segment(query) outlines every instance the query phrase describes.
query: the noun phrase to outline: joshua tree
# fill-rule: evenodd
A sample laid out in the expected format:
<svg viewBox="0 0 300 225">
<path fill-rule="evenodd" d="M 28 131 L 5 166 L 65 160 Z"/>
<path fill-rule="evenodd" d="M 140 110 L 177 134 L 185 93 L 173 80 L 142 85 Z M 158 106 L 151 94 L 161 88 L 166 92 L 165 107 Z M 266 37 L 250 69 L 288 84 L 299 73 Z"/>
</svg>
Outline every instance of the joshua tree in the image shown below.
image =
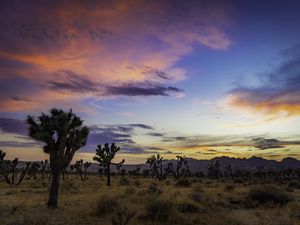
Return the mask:
<svg viewBox="0 0 300 225">
<path fill-rule="evenodd" d="M 86 180 L 87 172 L 88 168 L 92 165 L 91 164 L 90 162 L 86 162 L 83 164 L 84 170 L 84 182 Z"/>
<path fill-rule="evenodd" d="M 40 165 L 38 162 L 34 162 L 32 163 L 31 164 L 30 169 L 30 173 L 33 177 L 34 180 L 36 180 L 38 171 L 39 171 Z"/>
<path fill-rule="evenodd" d="M 82 181 L 85 181 L 86 179 L 87 174 L 87 170 L 91 164 L 92 163 L 87 162 L 83 163 L 83 159 L 80 160 L 75 162 L 74 167 L 76 169 L 77 173 L 79 173 L 80 176 Z M 71 167 L 70 168 L 71 170 Z"/>
<path fill-rule="evenodd" d="M 172 174 L 174 177 L 174 178 L 178 179 L 181 175 L 190 174 L 190 172 L 187 162 L 188 164 L 187 158 L 184 156 L 176 156 L 177 160 L 176 159 L 177 164 L 176 165 L 176 169 L 174 169 L 173 164 L 172 162 L 168 163 L 167 168 L 165 168 L 166 173 Z"/>
<path fill-rule="evenodd" d="M 211 178 L 214 178 L 218 179 L 221 174 L 220 168 L 220 164 L 218 160 L 214 163 L 214 161 L 210 161 L 210 165 L 209 163 L 207 170 L 208 168 L 208 171 L 207 176 Z"/>
<path fill-rule="evenodd" d="M 155 157 L 155 155 L 150 156 L 152 157 L 147 158 L 147 159 L 146 163 L 150 165 L 150 169 L 152 169 L 158 179 L 161 180 L 163 179 L 163 166 L 162 164 L 164 160 L 163 157 L 161 157 L 158 153 Z"/>
<path fill-rule="evenodd" d="M 103 148 L 101 145 L 98 145 L 96 151 L 96 156 L 92 159 L 95 161 L 99 162 L 100 167 L 102 167 L 106 170 L 107 180 L 107 186 L 109 186 L 111 185 L 110 181 L 110 177 L 111 173 L 110 168 L 111 165 L 115 165 L 115 166 L 123 164 L 125 162 L 124 158 L 121 162 L 117 163 L 115 163 L 111 162 L 115 156 L 115 155 L 120 149 L 120 147 L 116 147 L 116 146 L 113 142 L 109 148 L 109 143 L 106 143 Z"/>
<path fill-rule="evenodd" d="M 43 181 L 45 177 L 45 173 L 48 172 L 46 170 L 48 162 L 47 158 L 46 160 L 42 161 L 41 162 L 41 168 L 40 173 L 41 171 L 41 177 Z"/>
<path fill-rule="evenodd" d="M 87 138 L 89 131 L 87 127 L 83 126 L 83 121 L 70 110 L 69 112 L 54 108 L 50 110 L 50 114 L 46 114 L 42 113 L 39 117 L 27 116 L 27 122 L 29 126 L 29 136 L 38 141 L 45 142 L 44 152 L 49 154 L 52 177 L 49 197 L 48 202 L 48 207 L 53 208 L 57 208 L 57 203 L 58 197 L 60 176 L 61 172 L 65 170 L 70 163 L 76 151 L 86 144 Z"/>
<path fill-rule="evenodd" d="M 132 176 L 134 178 L 138 177 L 140 173 L 140 168 L 141 167 L 137 166 L 136 167 L 134 170 L 130 171 L 128 171 L 129 176 Z"/>
<path fill-rule="evenodd" d="M 225 167 L 224 176 L 228 178 L 233 176 L 233 171 L 231 165 L 232 164 L 229 164 Z"/>
<path fill-rule="evenodd" d="M 74 165 L 74 169 L 75 168 L 77 173 L 79 174 L 82 181 L 84 180 L 83 175 L 82 166 L 83 168 L 83 160 L 82 159 L 77 161 L 76 161 Z"/>
<path fill-rule="evenodd" d="M 26 163 L 25 167 L 21 170 L 21 173 L 19 177 L 18 181 L 16 181 L 18 173 L 17 164 L 18 166 L 18 158 L 16 158 L 13 160 L 5 160 L 6 153 L 1 150 L 0 151 L 0 176 L 1 174 L 4 178 L 7 184 L 14 185 L 19 185 L 23 180 L 25 176 L 28 171 L 30 166 L 30 162 L 26 162 Z"/>
</svg>

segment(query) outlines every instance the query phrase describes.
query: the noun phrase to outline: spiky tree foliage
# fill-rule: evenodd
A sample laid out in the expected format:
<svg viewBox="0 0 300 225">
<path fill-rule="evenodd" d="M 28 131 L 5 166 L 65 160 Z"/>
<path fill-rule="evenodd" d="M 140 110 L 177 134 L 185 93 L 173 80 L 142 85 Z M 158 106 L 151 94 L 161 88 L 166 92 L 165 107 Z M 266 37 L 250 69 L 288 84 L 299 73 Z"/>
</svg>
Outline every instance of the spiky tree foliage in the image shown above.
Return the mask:
<svg viewBox="0 0 300 225">
<path fill-rule="evenodd" d="M 147 159 L 146 163 L 149 164 L 151 170 L 155 173 L 157 178 L 160 180 L 164 179 L 163 178 L 163 161 L 164 161 L 163 157 L 160 156 L 160 154 L 156 154 L 158 155 L 153 155 L 148 158 Z"/>
<path fill-rule="evenodd" d="M 108 143 L 106 143 L 103 148 L 101 145 L 98 145 L 96 151 L 96 156 L 92 159 L 95 161 L 99 162 L 99 166 L 104 168 L 106 170 L 107 180 L 107 186 L 110 186 L 111 184 L 110 180 L 111 172 L 111 165 L 115 165 L 115 166 L 123 164 L 125 162 L 124 158 L 121 162 L 117 163 L 113 163 L 112 160 L 114 159 L 115 155 L 120 149 L 120 147 L 117 147 L 113 142 L 110 147 Z"/>
<path fill-rule="evenodd" d="M 70 110 L 69 112 L 54 108 L 50 110 L 50 114 L 42 114 L 36 118 L 32 116 L 27 116 L 27 122 L 29 126 L 29 136 L 38 141 L 45 143 L 44 148 L 44 152 L 49 154 L 52 177 L 49 197 L 48 202 L 48 207 L 53 208 L 57 208 L 57 204 L 59 188 L 60 175 L 69 165 L 76 151 L 86 144 L 89 131 L 87 127 L 83 126 L 83 121 Z"/>
</svg>

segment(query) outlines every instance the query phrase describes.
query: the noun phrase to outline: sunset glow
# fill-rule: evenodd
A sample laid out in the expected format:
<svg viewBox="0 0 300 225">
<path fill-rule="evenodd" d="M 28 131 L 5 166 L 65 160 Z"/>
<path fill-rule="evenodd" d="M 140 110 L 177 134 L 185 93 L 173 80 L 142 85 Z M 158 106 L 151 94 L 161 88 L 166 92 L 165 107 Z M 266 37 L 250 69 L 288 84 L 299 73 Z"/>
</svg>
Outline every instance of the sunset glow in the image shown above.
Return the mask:
<svg viewBox="0 0 300 225">
<path fill-rule="evenodd" d="M 175 158 L 177 154 L 197 159 L 208 159 L 219 156 L 242 157 L 258 156 L 278 160 L 288 157 L 300 158 L 300 2 L 296 1 L 219 1 L 198 1 L 144 0 L 122 1 L 117 0 L 93 1 L 68 0 L 56 1 L 26 1 L 1 1 L 0 7 L 0 146 L 10 159 L 17 157 L 23 160 L 40 160 L 46 158 L 41 145 L 29 138 L 25 120 L 27 115 L 38 115 L 54 107 L 66 110 L 73 109 L 90 129 L 88 143 L 75 155 L 75 159 L 92 160 L 97 144 L 114 143 L 121 147 L 119 158 L 125 158 L 127 163 L 143 163 L 149 155 L 159 153 L 166 158 Z"/>
</svg>

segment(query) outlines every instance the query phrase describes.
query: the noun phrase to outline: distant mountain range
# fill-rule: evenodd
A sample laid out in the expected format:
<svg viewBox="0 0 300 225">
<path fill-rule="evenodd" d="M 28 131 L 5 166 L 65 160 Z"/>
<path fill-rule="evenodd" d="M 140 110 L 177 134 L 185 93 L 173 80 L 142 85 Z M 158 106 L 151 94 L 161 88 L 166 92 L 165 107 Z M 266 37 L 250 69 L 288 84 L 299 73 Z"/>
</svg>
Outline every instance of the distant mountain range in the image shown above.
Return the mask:
<svg viewBox="0 0 300 225">
<path fill-rule="evenodd" d="M 219 161 L 221 166 L 221 170 L 224 170 L 226 166 L 230 164 L 233 170 L 238 169 L 243 169 L 252 171 L 256 171 L 257 167 L 264 166 L 264 170 L 268 171 L 269 170 L 281 170 L 289 168 L 294 169 L 300 169 L 300 160 L 293 158 L 289 157 L 285 158 L 281 161 L 272 160 L 268 160 L 263 158 L 254 156 L 250 158 L 234 158 L 222 156 L 223 157 L 216 157 L 210 160 L 199 160 L 191 158 L 188 159 L 188 164 L 190 169 L 192 173 L 199 172 L 201 171 L 205 173 L 207 172 L 207 168 L 210 161 Z M 149 169 L 149 164 L 144 164 L 130 165 L 126 164 L 122 167 L 128 171 L 133 170 L 138 166 L 140 167 L 141 171 L 144 169 Z M 93 163 L 89 169 L 89 171 L 94 172 L 98 170 L 98 164 Z M 166 165 L 170 162 L 173 162 L 174 166 L 176 165 L 176 160 L 168 160 L 163 163 Z"/>
<path fill-rule="evenodd" d="M 190 169 L 192 173 L 198 172 L 202 172 L 206 173 L 208 165 L 211 161 L 219 161 L 222 170 L 224 170 L 226 166 L 230 164 L 233 170 L 239 169 L 243 169 L 255 172 L 257 169 L 257 167 L 264 166 L 264 171 L 273 170 L 283 170 L 288 168 L 295 169 L 300 169 L 300 160 L 291 157 L 285 158 L 280 161 L 273 160 L 269 160 L 259 157 L 254 156 L 250 158 L 234 158 L 222 156 L 223 157 L 216 157 L 210 160 L 199 160 L 191 158 L 188 158 L 188 164 Z M 130 171 L 134 170 L 139 165 L 141 173 L 144 169 L 149 169 L 149 164 L 124 164 L 122 168 L 126 170 L 126 171 Z M 90 172 L 97 172 L 99 167 L 97 163 L 92 163 L 88 170 Z M 169 162 L 173 162 L 174 166 L 176 165 L 176 160 L 166 160 L 163 165 L 167 165 Z M 18 167 L 24 167 L 25 162 L 20 161 Z M 112 167 L 112 171 L 116 171 L 116 167 Z"/>
</svg>

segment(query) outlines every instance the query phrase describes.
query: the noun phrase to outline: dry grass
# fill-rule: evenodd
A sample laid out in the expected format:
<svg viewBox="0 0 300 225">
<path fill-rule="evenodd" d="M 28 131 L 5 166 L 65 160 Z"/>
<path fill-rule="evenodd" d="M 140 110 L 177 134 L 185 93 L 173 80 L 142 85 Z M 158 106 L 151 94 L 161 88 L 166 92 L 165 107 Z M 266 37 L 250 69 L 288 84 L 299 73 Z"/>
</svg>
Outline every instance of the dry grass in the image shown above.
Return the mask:
<svg viewBox="0 0 300 225">
<path fill-rule="evenodd" d="M 257 188 L 265 186 L 258 181 L 240 182 L 229 181 L 197 180 L 192 178 L 188 181 L 181 182 L 179 186 L 173 179 L 158 181 L 151 179 L 140 178 L 123 180 L 119 177 L 112 177 L 112 187 L 107 187 L 105 179 L 90 175 L 87 181 L 83 182 L 77 177 L 71 175 L 68 181 L 62 183 L 59 199 L 59 209 L 51 210 L 46 207 L 49 186 L 48 182 L 26 180 L 18 187 L 11 187 L 0 181 L 0 225 L 64 225 L 94 225 L 126 224 L 131 225 L 149 224 L 212 225 L 300 225 L 300 191 L 295 185 L 291 185 L 287 182 L 274 184 L 278 190 L 285 190 L 293 187 L 293 191 L 289 191 L 289 197 L 293 200 L 282 204 L 273 204 L 271 200 L 266 204 L 260 204 L 249 206 L 249 193 Z"/>
</svg>

